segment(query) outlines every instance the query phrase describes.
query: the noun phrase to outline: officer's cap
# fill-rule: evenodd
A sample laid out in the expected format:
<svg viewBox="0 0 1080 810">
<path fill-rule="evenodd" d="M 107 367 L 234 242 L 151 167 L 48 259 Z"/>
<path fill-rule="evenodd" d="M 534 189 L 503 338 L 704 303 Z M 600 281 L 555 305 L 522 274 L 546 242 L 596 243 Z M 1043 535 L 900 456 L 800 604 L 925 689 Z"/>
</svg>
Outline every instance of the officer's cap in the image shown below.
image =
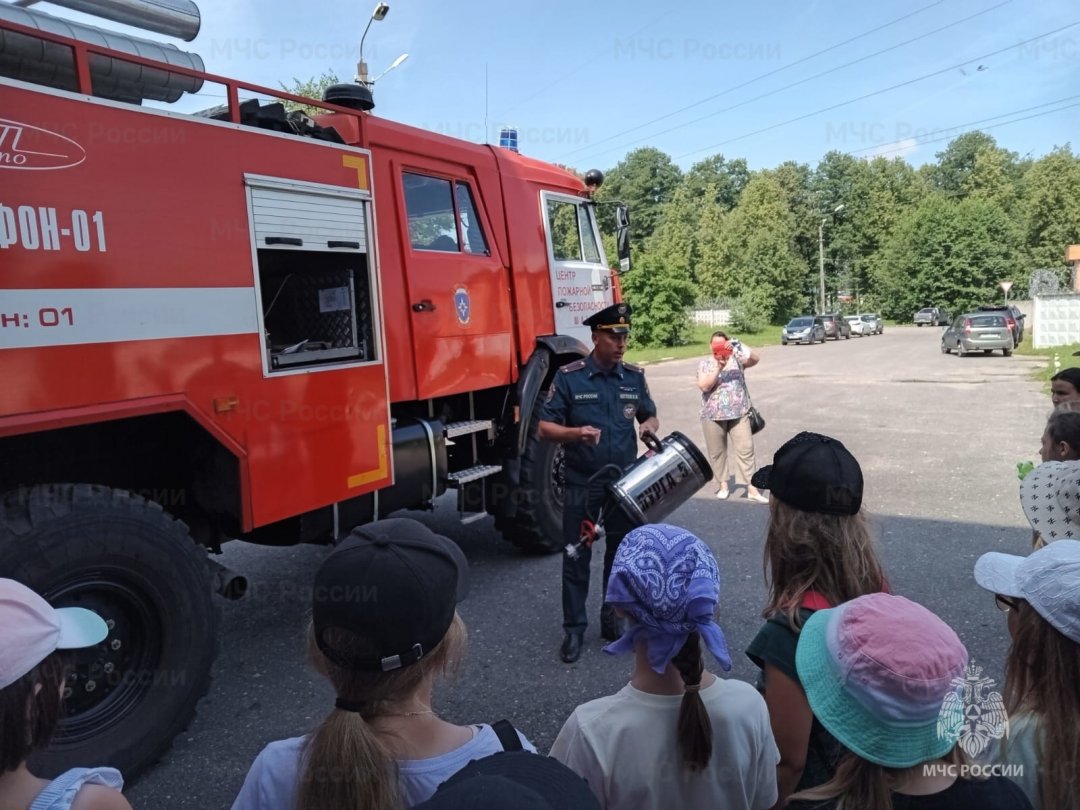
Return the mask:
<svg viewBox="0 0 1080 810">
<path fill-rule="evenodd" d="M 632 311 L 631 304 L 624 302 L 620 302 L 607 307 L 584 320 L 583 324 L 588 326 L 595 330 L 603 330 L 613 334 L 625 334 L 630 332 L 630 326 Z"/>
</svg>

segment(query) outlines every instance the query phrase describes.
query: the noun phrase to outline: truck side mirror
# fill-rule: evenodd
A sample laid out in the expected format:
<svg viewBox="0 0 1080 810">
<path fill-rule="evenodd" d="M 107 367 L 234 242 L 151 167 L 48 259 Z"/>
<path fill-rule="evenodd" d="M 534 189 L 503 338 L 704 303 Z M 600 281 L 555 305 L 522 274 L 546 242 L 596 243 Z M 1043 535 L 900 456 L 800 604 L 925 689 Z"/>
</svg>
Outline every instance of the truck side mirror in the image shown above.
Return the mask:
<svg viewBox="0 0 1080 810">
<path fill-rule="evenodd" d="M 619 204 L 616 208 L 616 250 L 619 261 L 620 272 L 627 272 L 631 269 L 629 228 L 629 210 L 625 204 Z"/>
</svg>

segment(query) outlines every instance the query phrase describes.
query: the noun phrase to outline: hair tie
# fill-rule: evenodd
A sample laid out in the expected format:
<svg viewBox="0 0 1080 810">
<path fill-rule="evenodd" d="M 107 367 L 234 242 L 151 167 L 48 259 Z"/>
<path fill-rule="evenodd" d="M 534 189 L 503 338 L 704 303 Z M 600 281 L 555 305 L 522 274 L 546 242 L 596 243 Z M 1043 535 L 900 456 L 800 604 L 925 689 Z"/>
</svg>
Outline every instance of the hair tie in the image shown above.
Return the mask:
<svg viewBox="0 0 1080 810">
<path fill-rule="evenodd" d="M 363 704 L 345 699 L 338 696 L 335 701 L 335 707 L 342 710 L 355 713 L 363 714 L 368 707 Z"/>
<path fill-rule="evenodd" d="M 685 685 L 685 693 L 689 694 L 692 693 L 699 693 L 701 686 L 700 682 L 696 684 L 689 684 Z"/>
</svg>

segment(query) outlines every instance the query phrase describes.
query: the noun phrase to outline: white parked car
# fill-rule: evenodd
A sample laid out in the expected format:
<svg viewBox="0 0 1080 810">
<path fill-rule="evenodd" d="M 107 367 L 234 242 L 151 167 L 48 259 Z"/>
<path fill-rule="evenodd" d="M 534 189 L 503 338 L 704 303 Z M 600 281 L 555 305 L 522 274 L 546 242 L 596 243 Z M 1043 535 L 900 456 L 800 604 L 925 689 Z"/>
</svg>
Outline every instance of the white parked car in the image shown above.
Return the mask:
<svg viewBox="0 0 1080 810">
<path fill-rule="evenodd" d="M 852 334 L 861 336 L 873 334 L 876 327 L 861 315 L 845 316 L 845 319 L 850 325 Z"/>
</svg>

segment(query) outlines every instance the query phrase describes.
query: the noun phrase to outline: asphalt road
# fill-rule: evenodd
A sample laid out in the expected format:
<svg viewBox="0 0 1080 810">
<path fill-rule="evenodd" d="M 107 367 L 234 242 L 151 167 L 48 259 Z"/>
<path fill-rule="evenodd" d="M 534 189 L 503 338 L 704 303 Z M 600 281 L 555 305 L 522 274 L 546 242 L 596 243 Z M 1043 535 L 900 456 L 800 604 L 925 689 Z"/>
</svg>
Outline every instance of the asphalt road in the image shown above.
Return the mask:
<svg viewBox="0 0 1080 810">
<path fill-rule="evenodd" d="M 1027 553 L 1031 538 L 1019 506 L 1016 461 L 1037 459 L 1039 437 L 1052 403 L 1029 375 L 1034 359 L 939 354 L 940 329 L 895 328 L 881 335 L 811 346 L 766 347 L 760 351 L 762 362 L 748 373 L 754 400 L 768 425 L 756 438 L 759 466 L 769 462 L 775 449 L 801 429 L 839 437 L 861 461 L 866 480 L 865 508 L 870 511 L 893 590 L 926 605 L 953 625 L 976 662 L 1000 683 L 1007 636 L 1003 617 L 971 578 L 974 561 L 985 550 Z M 255 755 L 271 740 L 304 733 L 318 723 L 332 705 L 333 693 L 305 663 L 303 636 L 307 618 L 305 593 L 326 547 L 264 548 L 237 544 L 227 547 L 222 562 L 247 576 L 252 588 L 243 601 L 223 604 L 220 652 L 210 693 L 200 704 L 198 717 L 162 760 L 127 791 L 134 807 L 227 808 Z M 469 628 L 469 654 L 463 672 L 436 692 L 435 707 L 455 722 L 488 722 L 507 717 L 545 753 L 575 704 L 619 689 L 627 680 L 630 661 L 602 654 L 598 631 L 600 554 L 594 555 L 591 623 L 581 661 L 567 666 L 558 659 L 561 630 L 559 556 L 522 556 L 496 534 L 490 521 L 460 526 L 452 498 L 445 498 L 435 513 L 410 513 L 460 543 L 472 565 L 472 594 L 459 608 Z M 764 597 L 762 550 L 768 507 L 743 500 L 741 488 L 727 501 L 716 501 L 709 486 L 668 518 L 696 532 L 716 552 L 723 578 L 719 618 L 736 661 L 730 677 L 752 680 L 755 670 L 742 652 L 759 627 Z M 661 435 L 678 429 L 703 447 L 694 379 L 697 360 L 680 360 L 650 366 L 646 374 L 660 411 Z"/>
</svg>

